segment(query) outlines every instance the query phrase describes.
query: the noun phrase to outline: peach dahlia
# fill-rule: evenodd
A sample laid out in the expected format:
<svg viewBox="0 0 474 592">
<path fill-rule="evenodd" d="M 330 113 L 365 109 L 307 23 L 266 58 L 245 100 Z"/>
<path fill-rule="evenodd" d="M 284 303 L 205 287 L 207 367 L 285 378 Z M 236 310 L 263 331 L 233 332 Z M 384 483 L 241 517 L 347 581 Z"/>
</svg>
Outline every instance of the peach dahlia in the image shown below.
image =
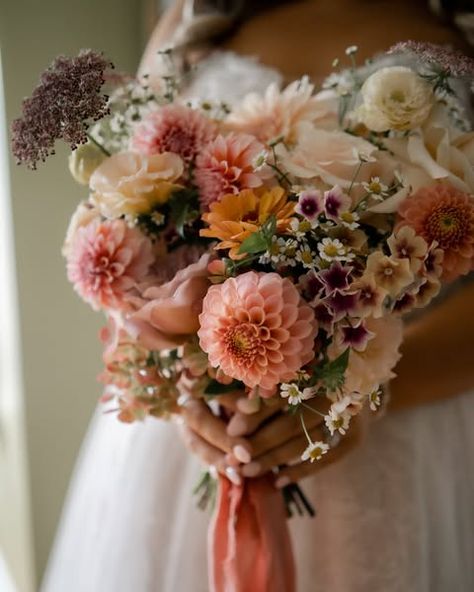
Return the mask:
<svg viewBox="0 0 474 592">
<path fill-rule="evenodd" d="M 212 286 L 204 299 L 198 334 L 201 348 L 208 354 L 210 364 L 221 369 L 227 375 L 242 382 L 249 388 L 259 387 L 262 397 L 272 394 L 277 384 L 293 379 L 297 371 L 314 358 L 314 342 L 318 327 L 313 311 L 301 298 L 295 286 L 290 280 L 275 273 L 259 273 L 250 271 L 234 278 L 230 278 L 222 284 Z"/>
</svg>

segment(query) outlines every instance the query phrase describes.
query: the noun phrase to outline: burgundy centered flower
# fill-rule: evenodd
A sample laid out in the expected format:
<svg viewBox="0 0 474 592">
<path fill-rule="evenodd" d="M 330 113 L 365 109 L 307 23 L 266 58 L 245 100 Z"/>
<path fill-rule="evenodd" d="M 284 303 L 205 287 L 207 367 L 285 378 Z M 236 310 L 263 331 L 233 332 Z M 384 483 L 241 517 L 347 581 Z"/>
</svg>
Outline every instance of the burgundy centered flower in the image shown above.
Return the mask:
<svg viewBox="0 0 474 592">
<path fill-rule="evenodd" d="M 38 85 L 29 98 L 24 99 L 22 106 L 22 116 L 12 123 L 12 151 L 18 162 L 26 164 L 30 169 L 36 169 L 37 161 L 43 161 L 54 152 L 55 140 L 62 139 L 74 150 L 78 145 L 87 142 L 87 129 L 92 122 L 100 119 L 109 113 L 107 104 L 108 97 L 100 93 L 105 80 L 105 71 L 114 66 L 102 54 L 87 50 L 82 50 L 77 57 L 71 58 L 60 55 L 42 74 Z"/>
<path fill-rule="evenodd" d="M 320 276 L 325 286 L 327 294 L 331 294 L 336 290 L 342 291 L 348 289 L 350 276 L 353 268 L 348 266 L 343 266 L 340 262 L 336 261 L 327 269 L 321 271 Z"/>
<path fill-rule="evenodd" d="M 355 309 L 357 302 L 357 293 L 346 293 L 336 290 L 325 301 L 330 307 L 334 316 L 334 320 L 337 321 L 341 319 L 345 316 L 350 313 Z"/>
</svg>

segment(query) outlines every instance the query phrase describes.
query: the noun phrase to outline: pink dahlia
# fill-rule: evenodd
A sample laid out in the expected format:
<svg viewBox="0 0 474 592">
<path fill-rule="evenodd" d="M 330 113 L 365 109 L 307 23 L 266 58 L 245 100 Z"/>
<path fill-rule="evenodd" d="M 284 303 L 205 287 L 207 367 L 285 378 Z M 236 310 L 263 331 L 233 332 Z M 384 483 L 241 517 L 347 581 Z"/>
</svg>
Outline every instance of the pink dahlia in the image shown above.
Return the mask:
<svg viewBox="0 0 474 592">
<path fill-rule="evenodd" d="M 215 125 L 198 111 L 178 104 L 170 104 L 151 112 L 136 126 L 134 134 L 131 140 L 131 149 L 145 155 L 151 155 L 166 152 L 171 152 L 179 155 L 187 162 L 193 161 L 204 145 L 215 137 Z"/>
<path fill-rule="evenodd" d="M 150 240 L 134 228 L 129 228 L 123 220 L 101 222 L 96 220 L 88 225 L 78 229 L 67 257 L 67 265 L 68 277 L 78 294 L 95 309 L 122 309 L 126 307 L 126 294 L 144 279 L 154 259 Z"/>
<path fill-rule="evenodd" d="M 252 136 L 244 133 L 232 133 L 226 136 L 220 135 L 206 146 L 202 153 L 196 158 L 195 182 L 199 189 L 201 202 L 207 210 L 210 203 L 219 199 L 223 194 L 237 193 L 244 189 L 249 189 L 261 186 L 264 178 L 268 175 L 264 169 L 256 170 L 255 162 L 264 151 L 264 146 Z"/>
<path fill-rule="evenodd" d="M 202 312 L 199 318 L 201 327 L 198 332 L 201 347 L 208 355 L 212 367 L 219 367 L 225 374 L 241 381 L 250 388 L 259 387 L 261 396 L 268 396 L 277 384 L 294 378 L 296 372 L 314 358 L 314 342 L 318 327 L 312 309 L 303 302 L 294 284 L 287 278 L 283 278 L 275 273 L 259 273 L 251 271 L 230 279 L 221 284 L 212 286 L 204 299 Z"/>
<path fill-rule="evenodd" d="M 424 238 L 428 245 L 435 243 L 444 253 L 442 264 L 443 269 L 442 280 L 451 281 L 461 275 L 466 274 L 473 268 L 474 262 L 474 197 L 462 191 L 447 183 L 439 183 L 434 185 L 422 188 L 407 198 L 401 205 L 399 209 L 400 222 L 399 227 L 406 225 L 410 226 L 415 230 L 416 234 Z"/>
</svg>

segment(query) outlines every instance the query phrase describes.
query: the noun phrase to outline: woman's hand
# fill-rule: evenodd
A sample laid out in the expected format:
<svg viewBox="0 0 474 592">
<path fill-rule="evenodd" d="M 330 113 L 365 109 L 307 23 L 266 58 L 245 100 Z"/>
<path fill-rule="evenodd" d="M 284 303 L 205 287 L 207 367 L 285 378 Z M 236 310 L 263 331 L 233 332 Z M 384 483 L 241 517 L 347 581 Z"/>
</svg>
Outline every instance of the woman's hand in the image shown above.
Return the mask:
<svg viewBox="0 0 474 592">
<path fill-rule="evenodd" d="M 216 416 L 205 402 L 190 398 L 182 408 L 180 414 L 176 418 L 184 442 L 188 449 L 195 454 L 207 465 L 214 466 L 219 472 L 224 474 L 236 484 L 240 484 L 241 478 L 234 465 L 240 462 L 247 462 L 251 461 L 250 452 L 250 445 L 247 439 L 229 434 L 227 430 L 228 422 L 220 417 Z M 234 413 L 238 412 L 237 401 L 242 397 L 242 393 L 220 395 L 218 399 L 220 405 L 229 413 Z"/>
<path fill-rule="evenodd" d="M 344 457 L 360 443 L 365 432 L 366 420 L 360 416 L 353 418 L 348 434 L 343 437 L 336 437 L 332 439 L 337 445 L 318 461 L 313 463 L 300 461 L 301 455 L 308 445 L 308 441 L 302 427 L 302 418 L 312 441 L 326 441 L 326 435 L 322 416 L 327 410 L 329 401 L 313 402 L 309 406 L 316 410 L 305 408 L 301 414 L 291 415 L 281 411 L 284 401 L 280 400 L 275 412 L 275 406 L 263 406 L 259 411 L 250 414 L 243 411 L 244 407 L 237 402 L 238 410 L 231 419 L 227 428 L 227 433 L 235 437 L 239 436 L 248 438 L 252 460 L 237 469 L 244 477 L 254 477 L 262 475 L 277 467 L 281 467 L 276 480 L 277 487 L 281 487 L 313 474 Z"/>
</svg>

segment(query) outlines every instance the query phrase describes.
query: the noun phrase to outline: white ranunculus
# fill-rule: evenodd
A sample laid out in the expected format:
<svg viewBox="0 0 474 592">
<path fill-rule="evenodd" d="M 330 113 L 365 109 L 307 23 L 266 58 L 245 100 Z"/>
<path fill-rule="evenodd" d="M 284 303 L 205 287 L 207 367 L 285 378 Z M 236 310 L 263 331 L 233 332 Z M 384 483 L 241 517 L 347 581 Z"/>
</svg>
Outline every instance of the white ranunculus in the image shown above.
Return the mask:
<svg viewBox="0 0 474 592">
<path fill-rule="evenodd" d="M 79 183 L 83 185 L 88 185 L 90 177 L 95 170 L 107 157 L 101 149 L 90 141 L 85 144 L 80 145 L 69 155 L 69 169 L 74 179 Z"/>
<path fill-rule="evenodd" d="M 409 130 L 420 126 L 429 116 L 434 100 L 432 87 L 410 68 L 402 66 L 393 66 L 380 69 L 367 78 L 361 89 L 362 104 L 357 111 L 358 118 L 368 129 L 378 132 L 383 132 L 389 130 Z"/>
</svg>

